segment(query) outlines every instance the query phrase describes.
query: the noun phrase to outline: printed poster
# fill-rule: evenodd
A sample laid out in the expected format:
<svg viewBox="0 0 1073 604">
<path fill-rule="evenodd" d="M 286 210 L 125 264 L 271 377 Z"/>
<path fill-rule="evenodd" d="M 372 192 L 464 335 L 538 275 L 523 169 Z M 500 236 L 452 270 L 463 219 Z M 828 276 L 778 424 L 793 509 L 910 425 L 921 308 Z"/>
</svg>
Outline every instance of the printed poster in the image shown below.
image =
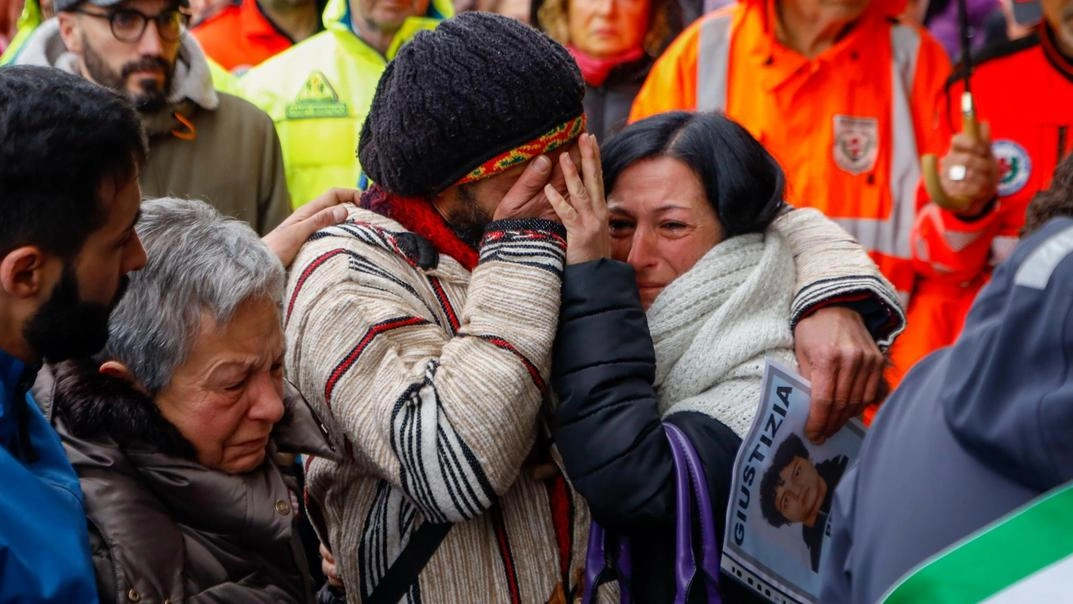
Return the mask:
<svg viewBox="0 0 1073 604">
<path fill-rule="evenodd" d="M 864 425 L 855 419 L 821 445 L 814 444 L 803 435 L 809 408 L 810 386 L 800 375 L 774 360 L 767 358 L 762 383 L 762 395 L 758 412 L 735 461 L 730 501 L 728 505 L 722 571 L 772 602 L 816 602 L 819 594 L 819 560 L 824 546 L 830 536 L 828 517 L 836 486 L 858 453 L 865 431 Z"/>
</svg>

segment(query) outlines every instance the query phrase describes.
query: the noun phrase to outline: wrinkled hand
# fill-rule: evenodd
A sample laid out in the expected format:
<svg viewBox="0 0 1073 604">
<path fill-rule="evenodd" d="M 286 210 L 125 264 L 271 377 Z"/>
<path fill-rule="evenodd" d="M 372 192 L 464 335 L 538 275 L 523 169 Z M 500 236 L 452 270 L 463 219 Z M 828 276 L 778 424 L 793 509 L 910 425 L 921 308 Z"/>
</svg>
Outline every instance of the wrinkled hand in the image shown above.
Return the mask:
<svg viewBox="0 0 1073 604">
<path fill-rule="evenodd" d="M 608 211 L 605 198 L 599 151 L 594 135 L 582 134 L 579 139 L 582 169 L 581 175 L 567 153 L 560 155 L 560 163 L 566 182 L 569 198 L 565 198 L 550 185 L 545 185 L 545 193 L 567 231 L 567 264 L 577 264 L 610 256 L 610 236 L 608 226 Z"/>
<path fill-rule="evenodd" d="M 339 204 L 348 203 L 358 203 L 361 191 L 334 187 L 296 210 L 278 226 L 262 238 L 263 243 L 281 260 L 285 268 L 289 266 L 306 240 L 317 230 L 343 222 L 346 218 L 348 212 Z"/>
<path fill-rule="evenodd" d="M 552 173 L 552 162 L 547 156 L 541 155 L 529 162 L 518 179 L 508 191 L 494 212 L 493 221 L 514 218 L 545 218 L 558 222 L 558 218 L 549 203 L 543 191 L 544 187 L 550 180 Z"/>
<path fill-rule="evenodd" d="M 981 123 L 980 128 L 980 139 L 975 139 L 964 133 L 959 133 L 952 137 L 950 150 L 940 161 L 940 184 L 948 196 L 971 199 L 972 203 L 962 212 L 963 216 L 974 216 L 979 214 L 990 200 L 996 195 L 999 181 L 999 166 L 991 151 L 990 128 L 988 123 Z M 964 178 L 960 180 L 950 180 L 951 170 L 954 166 L 964 166 Z"/>
<path fill-rule="evenodd" d="M 879 395 L 884 365 L 884 357 L 868 332 L 859 314 L 850 308 L 834 306 L 820 309 L 798 322 L 795 331 L 795 353 L 801 375 L 811 381 L 812 393 L 809 415 L 804 429 L 808 438 L 818 444 L 842 428 L 849 419 L 859 414 L 867 404 L 874 402 Z"/>
<path fill-rule="evenodd" d="M 342 581 L 338 574 L 336 563 L 332 554 L 323 544 L 319 544 L 319 552 L 322 558 L 322 571 L 330 585 L 336 587 L 343 587 Z"/>
</svg>

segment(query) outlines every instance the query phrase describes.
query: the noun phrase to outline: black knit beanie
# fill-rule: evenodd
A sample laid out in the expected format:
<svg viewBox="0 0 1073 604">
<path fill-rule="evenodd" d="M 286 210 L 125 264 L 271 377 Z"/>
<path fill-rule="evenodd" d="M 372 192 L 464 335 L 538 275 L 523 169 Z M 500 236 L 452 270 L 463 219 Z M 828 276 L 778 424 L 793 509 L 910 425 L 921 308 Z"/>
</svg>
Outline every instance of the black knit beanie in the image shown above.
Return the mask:
<svg viewBox="0 0 1073 604">
<path fill-rule="evenodd" d="M 493 13 L 464 13 L 441 23 L 435 30 L 418 33 L 385 68 L 361 132 L 358 155 L 362 168 L 374 182 L 393 194 L 408 196 L 432 195 L 447 188 L 487 160 L 534 139 L 583 113 L 584 85 L 575 62 L 563 47 L 532 27 Z"/>
</svg>

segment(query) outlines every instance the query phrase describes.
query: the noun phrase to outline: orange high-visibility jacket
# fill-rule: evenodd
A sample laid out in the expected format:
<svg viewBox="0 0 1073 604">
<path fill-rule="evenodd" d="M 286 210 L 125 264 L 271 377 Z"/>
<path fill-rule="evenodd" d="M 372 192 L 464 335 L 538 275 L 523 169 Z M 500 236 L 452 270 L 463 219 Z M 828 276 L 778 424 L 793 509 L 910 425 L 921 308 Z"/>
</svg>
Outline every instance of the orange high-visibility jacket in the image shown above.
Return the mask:
<svg viewBox="0 0 1073 604">
<path fill-rule="evenodd" d="M 1043 26 L 1029 37 L 990 48 L 979 57 L 970 79 L 978 118 L 991 124 L 992 151 L 1000 164 L 999 200 L 994 210 L 977 220 L 968 223 L 930 203 L 920 213 L 915 231 L 914 260 L 920 279 L 910 307 L 907 329 L 899 341 L 900 364 L 912 363 L 935 349 L 951 344 L 960 332 L 966 314 L 978 290 L 988 280 L 992 267 L 1006 258 L 1016 244 L 1028 204 L 1037 192 L 1049 186 L 1054 169 L 1073 147 L 1073 64 L 1054 47 L 1053 34 Z M 952 76 L 942 115 L 954 131 L 961 128 L 960 99 L 963 88 L 962 79 Z"/>
<path fill-rule="evenodd" d="M 914 284 L 909 238 L 918 206 L 919 154 L 944 151 L 949 143 L 949 132 L 939 130 L 936 110 L 951 66 L 941 46 L 920 28 L 890 21 L 889 16 L 900 11 L 884 0 L 875 0 L 845 37 L 811 60 L 775 41 L 774 0 L 745 0 L 704 17 L 682 33 L 658 60 L 633 104 L 630 121 L 668 110 L 721 110 L 748 129 L 777 159 L 787 174 L 789 203 L 821 209 L 869 249 L 878 265 L 906 300 Z"/>
<path fill-rule="evenodd" d="M 293 46 L 295 42 L 266 16 L 256 0 L 243 0 L 227 7 L 221 12 L 195 27 L 192 31 L 208 56 L 233 73 L 240 73 Z"/>
</svg>

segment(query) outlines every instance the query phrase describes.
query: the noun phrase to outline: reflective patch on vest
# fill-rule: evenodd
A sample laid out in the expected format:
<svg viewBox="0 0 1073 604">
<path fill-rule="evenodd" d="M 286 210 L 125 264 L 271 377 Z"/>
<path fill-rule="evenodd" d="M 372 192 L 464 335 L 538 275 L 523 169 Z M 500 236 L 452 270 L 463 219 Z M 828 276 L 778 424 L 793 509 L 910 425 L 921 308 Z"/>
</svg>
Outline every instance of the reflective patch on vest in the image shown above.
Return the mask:
<svg viewBox="0 0 1073 604">
<path fill-rule="evenodd" d="M 1027 183 L 1031 173 L 1031 160 L 1025 148 L 1012 140 L 1002 139 L 992 142 L 992 152 L 999 164 L 1000 171 L 998 187 L 998 194 L 1003 197 L 1018 193 Z"/>
<path fill-rule="evenodd" d="M 348 105 L 340 101 L 337 93 L 324 74 L 319 71 L 314 71 L 310 75 L 299 92 L 294 101 L 286 106 L 285 113 L 288 119 L 340 118 L 349 116 Z"/>
<path fill-rule="evenodd" d="M 878 155 L 879 144 L 878 135 L 878 119 L 839 115 L 834 115 L 834 139 L 833 154 L 835 162 L 842 170 L 855 175 L 870 171 L 874 168 Z"/>
<path fill-rule="evenodd" d="M 1022 263 L 1014 277 L 1014 284 L 1040 290 L 1044 290 L 1054 272 L 1060 263 L 1073 253 L 1073 227 L 1067 227 L 1037 246 Z"/>
</svg>

